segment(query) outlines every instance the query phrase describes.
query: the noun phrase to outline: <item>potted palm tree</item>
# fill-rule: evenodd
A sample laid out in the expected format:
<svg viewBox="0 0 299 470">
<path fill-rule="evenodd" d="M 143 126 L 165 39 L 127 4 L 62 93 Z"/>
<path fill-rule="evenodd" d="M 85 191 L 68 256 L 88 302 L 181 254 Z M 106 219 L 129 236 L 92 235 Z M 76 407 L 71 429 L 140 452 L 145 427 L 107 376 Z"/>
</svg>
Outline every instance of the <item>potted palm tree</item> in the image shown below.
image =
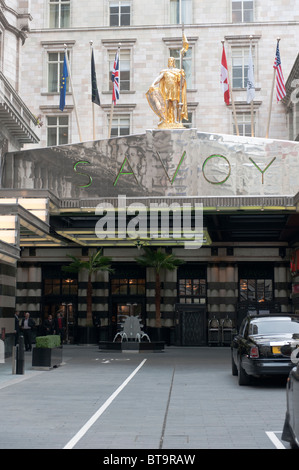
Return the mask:
<svg viewBox="0 0 299 470">
<path fill-rule="evenodd" d="M 95 253 L 90 255 L 87 261 L 74 256 L 68 255 L 73 261 L 67 266 L 63 266 L 61 270 L 68 272 L 77 273 L 82 270 L 86 270 L 88 274 L 87 291 L 87 295 L 86 302 L 87 306 L 86 315 L 86 334 L 87 332 L 86 342 L 90 342 L 89 341 L 91 330 L 93 326 L 92 303 L 92 280 L 93 274 L 99 271 L 110 272 L 114 272 L 111 266 L 111 258 L 102 255 L 102 249 Z"/>
<path fill-rule="evenodd" d="M 184 263 L 183 261 L 177 258 L 172 254 L 167 253 L 161 250 L 161 248 L 156 249 L 149 247 L 143 247 L 144 253 L 142 256 L 134 258 L 142 266 L 154 268 L 155 272 L 155 328 L 156 330 L 154 334 L 157 338 L 161 339 L 161 331 L 162 327 L 161 322 L 161 286 L 160 273 L 162 269 L 173 271 L 180 265 Z"/>
</svg>

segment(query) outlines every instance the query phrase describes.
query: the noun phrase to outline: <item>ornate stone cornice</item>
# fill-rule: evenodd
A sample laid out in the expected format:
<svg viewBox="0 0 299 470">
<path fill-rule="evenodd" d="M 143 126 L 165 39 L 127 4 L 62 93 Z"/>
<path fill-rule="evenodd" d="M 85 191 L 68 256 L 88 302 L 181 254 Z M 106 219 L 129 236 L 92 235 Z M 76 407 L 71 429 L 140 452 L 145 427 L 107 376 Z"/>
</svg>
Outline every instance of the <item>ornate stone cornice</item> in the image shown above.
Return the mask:
<svg viewBox="0 0 299 470">
<path fill-rule="evenodd" d="M 17 37 L 21 39 L 23 45 L 27 37 L 27 31 L 29 31 L 29 23 L 32 19 L 30 13 L 19 13 L 7 6 L 4 0 L 0 0 L 0 24 L 2 24 L 6 30 L 10 31 Z M 7 19 L 5 15 L 5 10 L 12 14 L 16 17 L 16 22 L 19 26 L 19 27 L 12 25 Z"/>
</svg>

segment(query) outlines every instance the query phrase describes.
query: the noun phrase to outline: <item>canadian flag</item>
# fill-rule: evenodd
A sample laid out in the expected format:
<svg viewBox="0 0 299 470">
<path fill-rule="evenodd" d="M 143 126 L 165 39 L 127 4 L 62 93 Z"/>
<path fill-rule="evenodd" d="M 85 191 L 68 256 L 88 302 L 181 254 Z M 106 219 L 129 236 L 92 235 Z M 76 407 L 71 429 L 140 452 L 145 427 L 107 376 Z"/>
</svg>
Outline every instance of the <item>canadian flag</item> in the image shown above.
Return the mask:
<svg viewBox="0 0 299 470">
<path fill-rule="evenodd" d="M 221 61 L 221 76 L 220 81 L 224 95 L 224 100 L 227 106 L 228 104 L 229 106 L 230 98 L 229 88 L 228 79 L 228 70 L 226 56 L 224 46 L 223 44 L 222 60 Z"/>
</svg>

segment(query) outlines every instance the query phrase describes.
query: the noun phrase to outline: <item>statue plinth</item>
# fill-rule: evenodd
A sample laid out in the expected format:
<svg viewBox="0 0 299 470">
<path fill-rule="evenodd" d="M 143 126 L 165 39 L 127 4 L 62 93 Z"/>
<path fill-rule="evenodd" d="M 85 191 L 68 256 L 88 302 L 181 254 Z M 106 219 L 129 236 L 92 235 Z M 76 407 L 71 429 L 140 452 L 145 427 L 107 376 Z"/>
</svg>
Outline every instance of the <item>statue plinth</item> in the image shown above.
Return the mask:
<svg viewBox="0 0 299 470">
<path fill-rule="evenodd" d="M 158 125 L 158 129 L 185 129 L 184 125 L 181 123 L 173 123 L 163 122 L 159 124 Z"/>
</svg>

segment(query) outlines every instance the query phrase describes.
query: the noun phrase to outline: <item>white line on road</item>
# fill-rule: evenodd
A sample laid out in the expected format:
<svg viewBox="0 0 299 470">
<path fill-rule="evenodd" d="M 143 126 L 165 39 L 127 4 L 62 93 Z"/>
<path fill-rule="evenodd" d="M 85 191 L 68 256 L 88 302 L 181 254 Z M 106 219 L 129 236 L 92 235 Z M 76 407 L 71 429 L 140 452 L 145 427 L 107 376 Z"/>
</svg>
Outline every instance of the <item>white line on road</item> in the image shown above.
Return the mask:
<svg viewBox="0 0 299 470">
<path fill-rule="evenodd" d="M 139 365 L 128 377 L 117 389 L 106 401 L 90 419 L 86 423 L 69 442 L 65 445 L 64 449 L 72 449 L 76 444 L 85 434 L 103 413 L 113 401 L 117 396 L 125 387 L 131 380 L 141 368 L 143 366 L 147 359 L 144 359 Z"/>
<path fill-rule="evenodd" d="M 269 438 L 278 450 L 279 449 L 286 449 L 286 448 L 278 438 L 275 433 L 276 432 L 272 432 L 268 431 L 266 433 Z"/>
</svg>

